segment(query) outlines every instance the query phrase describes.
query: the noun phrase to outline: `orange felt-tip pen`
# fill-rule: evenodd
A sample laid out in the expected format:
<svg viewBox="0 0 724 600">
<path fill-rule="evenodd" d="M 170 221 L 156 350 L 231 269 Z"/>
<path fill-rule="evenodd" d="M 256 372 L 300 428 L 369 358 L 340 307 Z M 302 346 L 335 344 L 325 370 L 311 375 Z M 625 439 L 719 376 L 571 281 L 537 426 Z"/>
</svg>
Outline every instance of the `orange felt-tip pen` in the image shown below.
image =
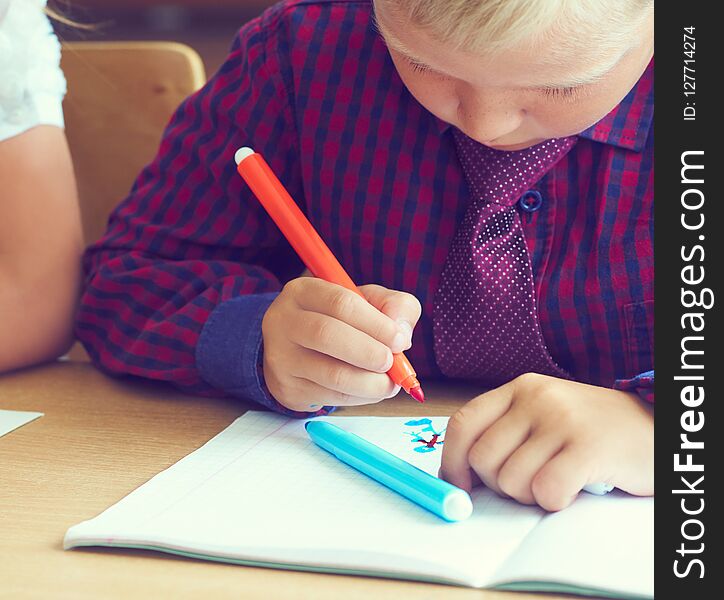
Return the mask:
<svg viewBox="0 0 724 600">
<path fill-rule="evenodd" d="M 316 277 L 344 287 L 364 297 L 347 273 L 273 172 L 262 156 L 247 147 L 238 149 L 235 156 L 238 172 L 245 181 L 285 237 L 312 274 Z M 387 373 L 395 384 L 399 385 L 418 402 L 424 402 L 424 394 L 413 367 L 403 353 L 394 353 L 393 358 L 393 365 Z"/>
</svg>

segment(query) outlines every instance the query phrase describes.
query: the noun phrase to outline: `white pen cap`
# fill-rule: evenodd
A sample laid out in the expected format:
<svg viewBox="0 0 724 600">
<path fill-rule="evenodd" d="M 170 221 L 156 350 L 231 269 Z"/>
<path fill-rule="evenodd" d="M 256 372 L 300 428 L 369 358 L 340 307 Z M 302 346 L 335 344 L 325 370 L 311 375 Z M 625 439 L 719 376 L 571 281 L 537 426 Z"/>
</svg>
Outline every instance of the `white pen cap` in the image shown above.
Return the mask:
<svg viewBox="0 0 724 600">
<path fill-rule="evenodd" d="M 461 489 L 457 489 L 449 492 L 444 499 L 442 509 L 443 516 L 446 520 L 454 522 L 467 519 L 473 513 L 473 506 L 472 501 L 468 493 Z"/>
<path fill-rule="evenodd" d="M 237 150 L 234 157 L 236 165 L 240 165 L 241 161 L 255 153 L 252 148 L 246 147 L 242 147 Z"/>
</svg>

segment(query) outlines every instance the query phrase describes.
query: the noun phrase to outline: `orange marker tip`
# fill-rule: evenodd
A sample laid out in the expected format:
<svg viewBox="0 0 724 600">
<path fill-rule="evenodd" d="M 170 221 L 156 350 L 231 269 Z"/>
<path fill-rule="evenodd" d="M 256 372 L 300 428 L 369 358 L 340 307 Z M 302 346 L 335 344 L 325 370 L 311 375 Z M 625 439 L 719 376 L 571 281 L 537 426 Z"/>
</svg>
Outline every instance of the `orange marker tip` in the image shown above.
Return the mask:
<svg viewBox="0 0 724 600">
<path fill-rule="evenodd" d="M 420 403 L 424 403 L 425 398 L 423 390 L 420 386 L 410 388 L 409 393 L 414 399 Z"/>
</svg>

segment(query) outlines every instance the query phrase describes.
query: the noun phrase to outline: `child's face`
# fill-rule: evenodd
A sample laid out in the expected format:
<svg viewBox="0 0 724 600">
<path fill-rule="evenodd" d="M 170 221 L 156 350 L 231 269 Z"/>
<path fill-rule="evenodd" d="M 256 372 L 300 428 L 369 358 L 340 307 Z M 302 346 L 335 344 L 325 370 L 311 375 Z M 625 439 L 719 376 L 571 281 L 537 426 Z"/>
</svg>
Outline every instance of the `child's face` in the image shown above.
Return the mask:
<svg viewBox="0 0 724 600">
<path fill-rule="evenodd" d="M 406 87 L 427 110 L 484 145 L 503 150 L 520 150 L 547 139 L 577 134 L 597 122 L 619 103 L 641 76 L 653 55 L 653 10 L 624 47 L 602 52 L 583 43 L 567 52 L 564 60 L 554 59 L 548 48 L 517 47 L 489 56 L 450 50 L 422 30 L 400 20 L 389 10 L 390 0 L 377 0 L 375 4 L 377 21 L 397 70 Z"/>
</svg>

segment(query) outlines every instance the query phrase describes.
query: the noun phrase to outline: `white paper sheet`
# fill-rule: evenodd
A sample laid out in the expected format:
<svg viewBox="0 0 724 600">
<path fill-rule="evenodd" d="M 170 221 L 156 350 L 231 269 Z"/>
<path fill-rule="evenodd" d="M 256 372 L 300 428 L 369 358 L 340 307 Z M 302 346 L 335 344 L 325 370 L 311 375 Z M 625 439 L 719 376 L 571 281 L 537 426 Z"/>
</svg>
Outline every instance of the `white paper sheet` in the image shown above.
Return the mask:
<svg viewBox="0 0 724 600">
<path fill-rule="evenodd" d="M 71 528 L 66 537 L 67 546 L 84 538 L 146 545 L 169 546 L 178 550 L 233 557 L 389 573 L 420 571 L 421 575 L 481 586 L 539 521 L 543 511 L 503 500 L 485 489 L 474 493 L 474 515 L 465 522 L 450 524 L 360 473 L 313 444 L 304 430 L 304 422 L 255 411 L 241 418 L 206 445 L 156 477 L 97 518 Z M 439 466 L 441 448 L 425 453 L 413 451 L 419 444 L 406 432 L 424 429 L 404 425 L 410 418 L 326 418 L 435 474 Z M 432 418 L 440 430 L 444 428 L 447 418 Z"/>
<path fill-rule="evenodd" d="M 0 409 L 0 437 L 44 415 L 39 412 L 19 411 Z"/>
<path fill-rule="evenodd" d="M 624 595 L 653 596 L 654 568 L 653 544 L 654 534 L 654 498 L 634 498 L 617 490 L 605 496 L 598 496 L 582 493 L 570 507 L 557 513 L 547 515 L 519 547 L 496 576 L 496 582 L 513 581 L 558 582 L 570 585 L 612 591 Z"/>
<path fill-rule="evenodd" d="M 162 549 L 201 557 L 302 568 L 338 570 L 439 581 L 482 587 L 504 581 L 515 566 L 528 579 L 546 581 L 548 574 L 565 575 L 546 563 L 546 552 L 567 552 L 568 539 L 580 565 L 594 562 L 574 544 L 577 527 L 593 521 L 602 526 L 620 513 L 608 513 L 605 503 L 579 516 L 574 505 L 569 520 L 560 525 L 560 541 L 555 523 L 558 516 L 546 516 L 543 510 L 500 498 L 482 487 L 473 492 L 474 514 L 466 521 L 450 524 L 362 474 L 315 445 L 304 431 L 304 422 L 262 412 L 249 412 L 197 451 L 161 473 L 97 517 L 73 527 L 66 533 L 65 546 L 114 545 Z M 437 474 L 447 418 L 435 417 L 425 420 L 411 418 L 325 417 L 329 421 L 363 437 L 430 473 Z M 639 552 L 654 554 L 648 527 L 642 528 Z M 520 556 L 515 565 L 505 564 L 511 556 Z M 574 583 L 585 589 L 587 576 Z M 530 553 L 519 550 L 532 540 Z M 609 573 L 612 586 L 618 589 L 615 575 Z M 646 588 L 648 582 L 638 583 L 637 590 Z"/>
</svg>

